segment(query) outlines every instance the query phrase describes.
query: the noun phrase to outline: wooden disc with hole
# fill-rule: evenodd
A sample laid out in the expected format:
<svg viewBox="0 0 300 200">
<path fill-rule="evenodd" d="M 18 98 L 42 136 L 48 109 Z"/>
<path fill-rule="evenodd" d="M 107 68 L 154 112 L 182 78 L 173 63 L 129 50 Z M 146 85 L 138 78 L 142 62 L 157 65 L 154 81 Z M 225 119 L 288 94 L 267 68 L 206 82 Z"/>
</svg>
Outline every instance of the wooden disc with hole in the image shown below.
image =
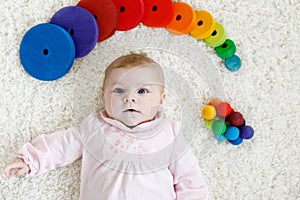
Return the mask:
<svg viewBox="0 0 300 200">
<path fill-rule="evenodd" d="M 80 58 L 88 54 L 94 49 L 98 39 L 98 26 L 96 21 L 93 15 L 85 9 L 78 6 L 69 6 L 61 9 L 52 16 L 50 23 L 58 25 L 68 31 L 72 38 L 74 42 L 76 51 L 75 52 L 75 57 Z"/>
<path fill-rule="evenodd" d="M 234 42 L 235 41 L 229 40 L 231 39 L 226 39 L 226 41 L 221 45 L 217 47 L 215 47 L 216 54 L 221 58 L 224 59 L 232 57 L 235 54 L 236 50 L 236 46 Z"/>
<path fill-rule="evenodd" d="M 26 32 L 21 42 L 20 47 L 20 59 L 25 71 L 33 77 L 40 80 L 46 81 L 50 81 L 58 79 L 65 75 L 69 71 L 73 64 L 75 57 L 75 46 L 72 38 L 68 32 L 61 27 L 54 24 L 44 23 L 45 24 L 40 24 L 33 27 Z"/>
<path fill-rule="evenodd" d="M 126 31 L 134 28 L 139 25 L 139 24 L 142 20 L 144 15 L 144 1 L 142 0 L 112 0 L 115 4 L 117 8 L 119 17 L 119 21 L 118 25 L 117 30 L 122 31 Z"/>
<path fill-rule="evenodd" d="M 172 19 L 168 25 L 167 23 L 166 29 L 172 33 L 176 35 L 181 35 L 189 33 L 196 25 L 196 14 L 192 7 L 188 4 L 183 2 L 176 2 L 178 3 L 174 3 L 174 15 Z"/>
<path fill-rule="evenodd" d="M 98 42 L 103 41 L 107 39 L 113 35 L 117 29 L 118 25 L 118 12 L 116 7 L 112 0 L 81 0 L 77 5 L 89 11 L 94 16 L 96 20 L 98 25 L 99 33 Z"/>
<path fill-rule="evenodd" d="M 144 17 L 142 21 L 142 23 L 146 26 L 154 28 L 158 28 L 166 26 L 171 20 L 174 14 L 174 10 L 173 1 L 171 0 L 146 0 L 148 1 L 144 1 L 145 10 Z"/>
<path fill-rule="evenodd" d="M 208 46 L 215 47 L 222 45 L 225 41 L 227 37 L 227 35 L 226 31 L 223 26 L 219 23 L 216 23 L 216 26 L 212 34 L 206 38 L 205 37 L 204 41 Z"/>
<path fill-rule="evenodd" d="M 190 33 L 191 36 L 197 39 L 203 39 L 209 36 L 214 31 L 215 27 L 215 21 L 212 15 L 208 12 L 204 10 L 198 10 L 200 11 L 196 11 L 197 20 L 196 18 L 197 23 L 193 30 Z"/>
</svg>

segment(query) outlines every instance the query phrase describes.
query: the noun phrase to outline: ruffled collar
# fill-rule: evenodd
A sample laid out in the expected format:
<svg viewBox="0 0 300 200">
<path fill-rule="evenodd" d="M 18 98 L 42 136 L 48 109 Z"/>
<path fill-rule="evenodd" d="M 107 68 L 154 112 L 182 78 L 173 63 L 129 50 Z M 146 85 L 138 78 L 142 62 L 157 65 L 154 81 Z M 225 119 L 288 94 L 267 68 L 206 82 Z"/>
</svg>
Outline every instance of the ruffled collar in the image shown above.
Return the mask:
<svg viewBox="0 0 300 200">
<path fill-rule="evenodd" d="M 152 137 L 161 132 L 166 124 L 166 120 L 164 119 L 162 111 L 158 112 L 154 119 L 151 121 L 143 123 L 138 125 L 133 128 L 128 127 L 119 121 L 116 120 L 108 117 L 107 113 L 105 111 L 101 111 L 99 114 L 99 120 L 103 121 L 102 120 L 111 126 L 119 130 L 117 130 L 133 137 L 146 138 Z"/>
</svg>

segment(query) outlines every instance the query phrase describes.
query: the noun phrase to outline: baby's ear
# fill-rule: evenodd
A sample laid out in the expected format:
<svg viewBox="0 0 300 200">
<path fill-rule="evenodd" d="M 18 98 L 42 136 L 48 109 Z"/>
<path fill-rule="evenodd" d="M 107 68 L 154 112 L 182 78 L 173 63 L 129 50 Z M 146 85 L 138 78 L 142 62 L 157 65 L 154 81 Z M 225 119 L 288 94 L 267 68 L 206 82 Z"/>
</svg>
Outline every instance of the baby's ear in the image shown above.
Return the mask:
<svg viewBox="0 0 300 200">
<path fill-rule="evenodd" d="M 101 89 L 101 94 L 103 98 L 104 96 L 104 91 L 105 90 Z"/>
</svg>

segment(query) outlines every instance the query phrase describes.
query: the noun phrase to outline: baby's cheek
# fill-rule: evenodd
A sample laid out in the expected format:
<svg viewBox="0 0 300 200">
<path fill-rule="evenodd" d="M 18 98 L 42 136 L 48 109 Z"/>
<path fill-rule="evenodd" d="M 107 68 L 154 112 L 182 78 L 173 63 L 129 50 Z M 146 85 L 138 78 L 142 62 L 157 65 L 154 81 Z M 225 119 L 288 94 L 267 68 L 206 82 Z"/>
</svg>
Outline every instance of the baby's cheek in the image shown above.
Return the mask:
<svg viewBox="0 0 300 200">
<path fill-rule="evenodd" d="M 149 112 L 149 116 L 154 117 L 160 109 L 160 104 L 155 104 L 151 103 L 153 104 L 149 105 L 149 109 L 150 107 Z"/>
</svg>

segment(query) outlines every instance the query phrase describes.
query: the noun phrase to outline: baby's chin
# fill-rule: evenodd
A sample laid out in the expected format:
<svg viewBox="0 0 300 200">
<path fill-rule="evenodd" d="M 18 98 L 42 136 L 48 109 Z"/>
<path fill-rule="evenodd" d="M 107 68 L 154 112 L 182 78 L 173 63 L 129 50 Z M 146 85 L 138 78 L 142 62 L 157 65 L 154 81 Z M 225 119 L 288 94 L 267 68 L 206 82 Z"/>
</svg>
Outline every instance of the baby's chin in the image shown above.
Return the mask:
<svg viewBox="0 0 300 200">
<path fill-rule="evenodd" d="M 135 122 L 131 121 L 127 122 L 129 121 L 119 121 L 122 123 L 126 126 L 130 128 L 135 128 L 135 127 L 144 123 L 146 123 L 152 121 L 152 119 L 148 119 L 148 120 L 139 121 Z"/>
</svg>

